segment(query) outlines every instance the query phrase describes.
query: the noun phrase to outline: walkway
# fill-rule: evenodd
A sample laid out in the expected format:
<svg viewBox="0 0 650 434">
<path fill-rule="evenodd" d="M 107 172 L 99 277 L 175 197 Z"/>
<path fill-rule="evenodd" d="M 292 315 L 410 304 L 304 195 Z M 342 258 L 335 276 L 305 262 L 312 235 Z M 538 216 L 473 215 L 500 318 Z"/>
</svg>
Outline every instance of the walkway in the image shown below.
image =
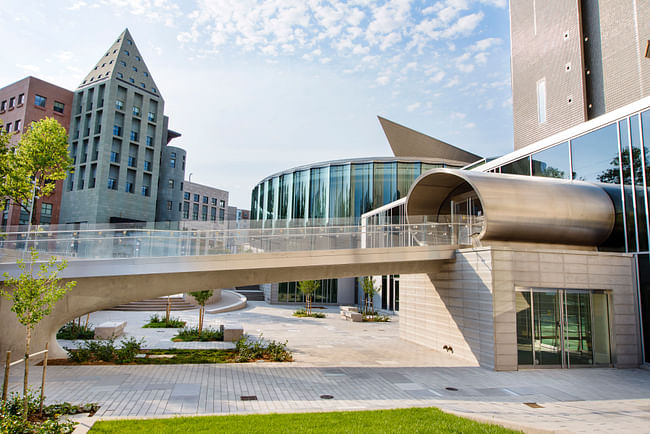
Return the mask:
<svg viewBox="0 0 650 434">
<path fill-rule="evenodd" d="M 99 402 L 102 406 L 97 416 L 102 418 L 210 414 L 229 414 L 310 411 L 376 409 L 421 406 L 432 406 L 476 418 L 543 430 L 578 432 L 650 432 L 650 370 L 593 369 L 493 372 L 456 360 L 452 355 L 431 350 L 399 340 L 398 319 L 389 323 L 352 323 L 341 320 L 334 309 L 327 309 L 328 317 L 323 320 L 291 318 L 293 308 L 270 306 L 260 302 L 252 302 L 250 307 L 240 311 L 206 317 L 207 324 L 216 325 L 222 322 L 239 322 L 252 334 L 262 334 L 271 339 L 287 339 L 296 359 L 295 363 L 263 363 L 208 365 L 49 367 L 47 391 L 48 401 Z M 137 328 L 149 315 L 141 313 L 100 312 L 91 317 L 92 322 L 119 316 L 129 321 L 128 333 L 155 330 Z M 196 322 L 196 310 L 173 314 Z M 11 383 L 12 390 L 19 390 L 20 372 L 15 371 Z M 240 401 L 241 395 L 257 395 L 258 401 Z M 30 377 L 36 382 L 41 375 L 36 367 Z M 535 402 L 543 408 L 530 408 L 524 402 Z M 319 398 L 324 394 L 334 395 L 334 399 L 326 400 Z"/>
</svg>

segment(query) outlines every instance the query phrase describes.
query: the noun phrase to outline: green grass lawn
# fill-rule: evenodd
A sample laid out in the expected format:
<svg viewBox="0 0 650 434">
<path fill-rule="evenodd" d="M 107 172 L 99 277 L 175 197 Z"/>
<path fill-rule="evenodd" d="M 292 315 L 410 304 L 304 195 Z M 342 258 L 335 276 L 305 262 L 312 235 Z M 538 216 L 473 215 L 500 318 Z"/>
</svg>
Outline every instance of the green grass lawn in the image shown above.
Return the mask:
<svg viewBox="0 0 650 434">
<path fill-rule="evenodd" d="M 236 350 L 200 350 L 178 349 L 154 349 L 143 352 L 150 355 L 174 355 L 174 358 L 135 358 L 135 364 L 186 364 L 209 363 L 223 363 L 232 362 L 236 355 Z"/>
<path fill-rule="evenodd" d="M 442 412 L 436 408 L 412 408 L 408 409 L 342 412 L 310 413 L 189 417 L 162 419 L 104 421 L 95 423 L 90 432 L 95 433 L 193 433 L 331 433 L 487 433 L 510 433 L 517 432 L 496 425 L 484 424 Z"/>
</svg>

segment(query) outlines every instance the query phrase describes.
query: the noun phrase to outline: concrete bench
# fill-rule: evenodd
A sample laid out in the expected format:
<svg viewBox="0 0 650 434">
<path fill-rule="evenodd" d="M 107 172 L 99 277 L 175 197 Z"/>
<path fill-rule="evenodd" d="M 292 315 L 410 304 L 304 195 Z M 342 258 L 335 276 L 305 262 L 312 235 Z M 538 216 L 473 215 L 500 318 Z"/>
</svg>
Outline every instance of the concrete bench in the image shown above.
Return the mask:
<svg viewBox="0 0 650 434">
<path fill-rule="evenodd" d="M 363 315 L 360 313 L 352 311 L 341 311 L 342 318 L 346 319 L 344 320 L 349 320 L 353 322 L 362 322 L 363 320 Z"/>
<path fill-rule="evenodd" d="M 120 321 L 112 321 L 108 322 L 105 322 L 96 327 L 95 328 L 95 339 L 109 339 L 118 337 L 122 335 L 127 324 L 127 321 L 118 322 Z"/>
<path fill-rule="evenodd" d="M 243 326 L 236 324 L 232 325 L 228 325 L 222 326 L 223 330 L 224 342 L 235 342 L 239 340 L 244 334 Z"/>
<path fill-rule="evenodd" d="M 342 311 L 355 312 L 359 312 L 358 307 L 354 306 L 341 306 L 340 309 Z"/>
</svg>

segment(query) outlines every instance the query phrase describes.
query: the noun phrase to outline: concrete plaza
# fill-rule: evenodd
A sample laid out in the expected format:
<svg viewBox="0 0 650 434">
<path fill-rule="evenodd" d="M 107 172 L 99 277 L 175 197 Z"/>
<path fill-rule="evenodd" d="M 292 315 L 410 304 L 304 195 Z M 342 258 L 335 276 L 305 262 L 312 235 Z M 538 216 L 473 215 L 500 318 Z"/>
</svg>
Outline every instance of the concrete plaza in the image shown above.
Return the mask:
<svg viewBox="0 0 650 434">
<path fill-rule="evenodd" d="M 249 334 L 288 342 L 296 361 L 292 363 L 268 363 L 197 365 L 103 366 L 49 366 L 46 393 L 48 401 L 99 402 L 102 408 L 92 420 L 119 417 L 164 417 L 179 415 L 358 410 L 429 406 L 481 420 L 496 422 L 530 431 L 583 432 L 650 432 L 650 371 L 643 369 L 621 369 L 525 370 L 514 372 L 493 372 L 457 359 L 453 354 L 431 350 L 399 340 L 398 317 L 387 323 L 351 323 L 340 319 L 337 308 L 326 309 L 327 319 L 298 319 L 291 316 L 294 307 L 268 305 L 262 302 L 252 302 L 247 309 L 205 317 L 208 325 L 241 323 Z M 127 334 L 145 338 L 147 347 L 170 347 L 171 330 L 141 329 L 150 313 L 105 311 L 91 314 L 91 323 L 122 318 L 128 321 Z M 173 313 L 193 324 L 198 320 L 198 310 Z M 11 390 L 20 389 L 21 372 L 16 368 L 11 378 Z M 40 377 L 40 369 L 35 366 L 30 373 L 35 386 Z M 241 401 L 241 395 L 256 395 L 257 401 Z M 334 399 L 322 399 L 320 395 L 332 395 Z M 538 403 L 536 409 L 524 403 Z"/>
</svg>

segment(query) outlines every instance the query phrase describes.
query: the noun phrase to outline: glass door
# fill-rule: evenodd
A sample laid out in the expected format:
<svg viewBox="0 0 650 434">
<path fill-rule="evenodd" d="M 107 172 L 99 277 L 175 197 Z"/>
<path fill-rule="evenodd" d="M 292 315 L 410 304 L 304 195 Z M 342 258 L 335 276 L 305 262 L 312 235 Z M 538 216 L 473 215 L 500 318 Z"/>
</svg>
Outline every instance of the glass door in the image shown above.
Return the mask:
<svg viewBox="0 0 650 434">
<path fill-rule="evenodd" d="M 516 292 L 518 364 L 522 366 L 531 365 L 535 367 L 570 367 L 600 365 L 609 365 L 611 360 L 608 295 L 602 291 L 529 289 Z"/>
</svg>

